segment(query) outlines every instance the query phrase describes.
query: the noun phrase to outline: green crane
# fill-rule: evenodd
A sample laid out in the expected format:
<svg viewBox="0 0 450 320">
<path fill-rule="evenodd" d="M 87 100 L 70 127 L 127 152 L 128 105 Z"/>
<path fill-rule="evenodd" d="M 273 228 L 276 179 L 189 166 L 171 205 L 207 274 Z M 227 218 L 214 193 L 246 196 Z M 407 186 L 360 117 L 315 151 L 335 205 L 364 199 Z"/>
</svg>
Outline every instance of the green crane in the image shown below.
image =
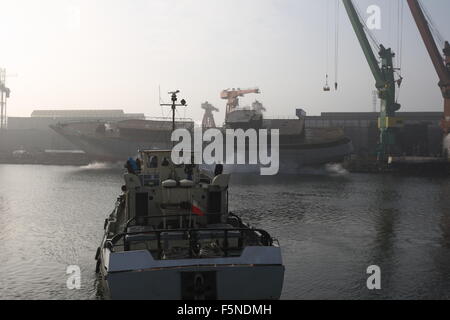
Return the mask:
<svg viewBox="0 0 450 320">
<path fill-rule="evenodd" d="M 386 161 L 388 157 L 394 149 L 395 142 L 395 128 L 401 124 L 400 120 L 396 118 L 396 111 L 400 110 L 400 105 L 396 101 L 396 85 L 402 83 L 400 78 L 397 82 L 394 76 L 395 70 L 393 66 L 393 59 L 395 55 L 390 48 L 386 48 L 382 45 L 377 45 L 379 48 L 379 57 L 381 61 L 381 67 L 378 61 L 368 39 L 364 23 L 361 19 L 352 1 L 350 0 L 342 0 L 353 28 L 358 39 L 376 82 L 375 85 L 378 92 L 378 96 L 381 101 L 381 109 L 378 124 L 380 131 L 380 135 L 377 156 L 378 160 L 382 161 Z"/>
</svg>

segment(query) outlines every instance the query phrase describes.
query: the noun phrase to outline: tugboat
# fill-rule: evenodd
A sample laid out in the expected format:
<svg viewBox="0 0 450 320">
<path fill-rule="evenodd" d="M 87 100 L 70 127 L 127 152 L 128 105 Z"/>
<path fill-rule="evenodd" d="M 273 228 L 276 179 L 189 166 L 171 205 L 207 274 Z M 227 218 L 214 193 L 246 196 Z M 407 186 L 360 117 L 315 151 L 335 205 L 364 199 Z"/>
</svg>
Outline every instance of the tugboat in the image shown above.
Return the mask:
<svg viewBox="0 0 450 320">
<path fill-rule="evenodd" d="M 96 271 L 99 275 L 103 297 L 113 299 L 200 300 L 271 300 L 280 298 L 284 279 L 284 267 L 278 241 L 270 236 L 265 230 L 252 228 L 239 217 L 228 210 L 228 193 L 230 174 L 223 174 L 223 166 L 218 164 L 213 175 L 201 170 L 198 165 L 172 163 L 171 150 L 139 150 L 140 166 L 128 165 L 128 172 L 124 174 L 124 184 L 113 211 L 105 221 L 105 234 L 96 255 L 97 265 Z M 175 91 L 172 95 L 172 109 L 175 113 L 177 97 Z"/>
</svg>

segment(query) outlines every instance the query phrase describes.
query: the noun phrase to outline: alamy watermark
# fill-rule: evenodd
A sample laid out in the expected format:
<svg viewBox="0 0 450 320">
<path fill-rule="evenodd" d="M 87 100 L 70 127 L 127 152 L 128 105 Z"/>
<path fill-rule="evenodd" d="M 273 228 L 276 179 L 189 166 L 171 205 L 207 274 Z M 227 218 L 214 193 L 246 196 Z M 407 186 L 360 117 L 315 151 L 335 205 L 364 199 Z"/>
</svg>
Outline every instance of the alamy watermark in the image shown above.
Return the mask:
<svg viewBox="0 0 450 320">
<path fill-rule="evenodd" d="M 241 165 L 260 165 L 260 175 L 276 175 L 279 170 L 279 129 L 274 129 L 270 130 L 264 129 L 249 129 L 245 131 L 242 129 L 225 129 L 225 136 L 222 130 L 212 128 L 204 131 L 200 128 L 195 128 L 193 136 L 189 130 L 185 129 L 178 129 L 173 132 L 171 137 L 171 141 L 178 142 L 172 149 L 171 157 L 174 164 L 205 164 L 210 165 L 214 164 Z M 193 157 L 190 155 L 193 148 Z"/>
<path fill-rule="evenodd" d="M 366 12 L 369 16 L 366 22 L 366 25 L 368 29 L 373 30 L 381 30 L 381 8 L 377 5 L 372 5 L 368 7 Z"/>
<path fill-rule="evenodd" d="M 71 5 L 73 6 L 69 6 L 66 10 L 66 27 L 67 27 L 69 31 L 78 31 L 81 27 L 81 10 L 79 6 Z"/>
<path fill-rule="evenodd" d="M 372 265 L 368 267 L 366 272 L 370 275 L 367 280 L 366 284 L 368 289 L 371 290 L 381 290 L 381 268 L 376 265 Z"/>
<path fill-rule="evenodd" d="M 77 265 L 71 265 L 66 268 L 66 274 L 70 276 L 67 278 L 66 283 L 67 289 L 72 290 L 77 290 L 81 289 L 81 270 L 79 266 Z"/>
</svg>

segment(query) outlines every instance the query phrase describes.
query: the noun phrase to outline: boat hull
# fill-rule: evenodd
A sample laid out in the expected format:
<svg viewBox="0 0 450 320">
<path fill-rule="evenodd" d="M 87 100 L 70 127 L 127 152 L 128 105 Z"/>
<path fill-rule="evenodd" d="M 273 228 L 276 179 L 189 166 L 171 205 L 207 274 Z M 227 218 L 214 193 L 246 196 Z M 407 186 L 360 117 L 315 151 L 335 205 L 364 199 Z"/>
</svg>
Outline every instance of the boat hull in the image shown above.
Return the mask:
<svg viewBox="0 0 450 320">
<path fill-rule="evenodd" d="M 137 300 L 275 300 L 280 298 L 284 279 L 284 267 L 281 260 L 281 250 L 277 247 L 246 247 L 240 257 L 169 260 L 154 260 L 148 251 L 136 251 L 116 253 L 111 253 L 105 248 L 101 258 L 101 281 L 105 298 L 112 299 L 126 300 L 130 299 Z"/>
<path fill-rule="evenodd" d="M 281 290 L 280 282 L 283 278 L 284 270 L 283 266 L 218 266 L 214 267 L 181 268 L 176 271 L 169 269 L 154 271 L 143 271 L 116 273 L 109 274 L 107 278 L 108 295 L 113 299 L 126 300 L 130 299 L 135 300 L 274 300 L 280 298 Z M 206 279 L 197 287 L 206 289 L 196 295 L 195 279 L 199 277 Z M 186 283 L 184 287 L 182 282 Z"/>
<path fill-rule="evenodd" d="M 290 174 L 301 173 L 303 169 L 318 167 L 331 163 L 342 163 L 353 151 L 353 145 L 349 139 L 343 138 L 342 140 L 331 144 L 304 145 L 303 147 L 292 148 L 288 147 L 280 149 L 279 158 L 279 169 L 278 173 L 285 174 Z M 224 172 L 229 173 L 260 173 L 262 167 L 266 167 L 268 166 L 256 165 L 251 165 L 247 164 L 243 165 L 235 164 L 226 164 L 224 167 Z"/>
</svg>

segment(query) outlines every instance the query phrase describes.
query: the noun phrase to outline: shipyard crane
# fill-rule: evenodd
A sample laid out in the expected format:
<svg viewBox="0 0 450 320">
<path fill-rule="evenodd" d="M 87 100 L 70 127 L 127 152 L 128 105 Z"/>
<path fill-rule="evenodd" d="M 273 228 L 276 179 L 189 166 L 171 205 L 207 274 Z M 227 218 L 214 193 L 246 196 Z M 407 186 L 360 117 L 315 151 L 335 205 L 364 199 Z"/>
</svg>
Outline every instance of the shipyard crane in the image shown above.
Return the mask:
<svg viewBox="0 0 450 320">
<path fill-rule="evenodd" d="M 216 126 L 213 114 L 213 112 L 218 112 L 219 110 L 207 101 L 201 105 L 201 108 L 205 110 L 204 117 L 203 116 L 202 126 L 204 129 L 215 128 Z"/>
<path fill-rule="evenodd" d="M 375 43 L 379 49 L 378 55 L 381 61 L 381 67 L 370 44 L 368 34 L 374 42 L 374 38 L 366 27 L 354 5 L 352 0 L 342 0 L 351 23 L 375 80 L 375 85 L 378 92 L 378 96 L 381 102 L 381 108 L 378 123 L 380 133 L 378 155 L 378 160 L 385 161 L 392 151 L 395 144 L 395 133 L 394 129 L 400 125 L 401 121 L 396 118 L 396 111 L 400 110 L 400 105 L 396 101 L 396 84 L 400 85 L 402 78 L 396 81 L 394 76 L 395 70 L 393 64 L 393 59 L 395 55 L 390 48 L 386 48 L 381 44 Z"/>
<path fill-rule="evenodd" d="M 7 120 L 6 112 L 7 100 L 10 96 L 10 89 L 6 87 L 6 70 L 4 69 L 0 69 L 0 129 L 6 128 Z"/>
<path fill-rule="evenodd" d="M 444 100 L 444 117 L 441 124 L 444 135 L 444 156 L 449 157 L 450 139 L 450 58 L 450 45 L 448 41 L 445 41 L 442 56 L 435 41 L 430 27 L 431 21 L 428 21 L 421 4 L 418 0 L 407 0 L 410 9 L 432 62 L 439 78 L 438 86 L 440 87 Z"/>
<path fill-rule="evenodd" d="M 243 97 L 244 95 L 253 93 L 257 94 L 261 93 L 260 92 L 259 88 L 247 89 L 242 90 L 238 88 L 237 90 L 235 89 L 231 89 L 223 90 L 220 95 L 221 99 L 227 100 L 226 110 L 226 114 L 227 114 L 235 109 L 239 106 L 239 97 Z"/>
</svg>

